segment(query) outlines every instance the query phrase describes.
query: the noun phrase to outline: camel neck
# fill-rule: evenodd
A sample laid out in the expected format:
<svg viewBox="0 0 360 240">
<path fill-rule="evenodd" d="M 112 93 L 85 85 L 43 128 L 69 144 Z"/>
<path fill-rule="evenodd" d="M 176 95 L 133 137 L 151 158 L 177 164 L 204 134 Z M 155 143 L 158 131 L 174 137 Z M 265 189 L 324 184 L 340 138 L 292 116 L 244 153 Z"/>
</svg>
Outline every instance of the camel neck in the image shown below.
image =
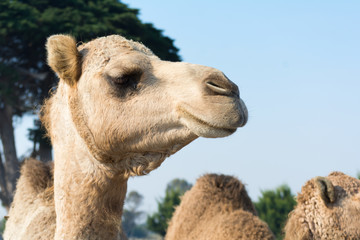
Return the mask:
<svg viewBox="0 0 360 240">
<path fill-rule="evenodd" d="M 108 167 L 93 156 L 82 138 L 79 134 L 72 120 L 71 114 L 68 109 L 62 106 L 67 102 L 62 100 L 61 104 L 53 105 L 54 110 L 51 116 L 52 139 L 54 150 L 54 160 L 55 164 L 54 175 L 54 195 L 56 215 L 56 227 L 55 239 L 74 239 L 78 240 L 85 239 L 89 240 L 96 239 L 120 239 L 121 229 L 121 219 L 127 187 L 127 177 L 124 176 L 119 169 L 115 170 Z"/>
<path fill-rule="evenodd" d="M 127 187 L 127 180 L 121 174 L 117 175 L 108 172 L 97 165 L 93 165 L 92 168 L 82 169 L 86 159 L 76 159 L 76 156 L 72 158 L 60 159 L 55 156 L 55 163 L 54 186 L 55 205 L 57 217 L 56 219 L 57 225 L 55 239 L 117 239 L 121 230 L 121 219 Z M 90 163 L 85 165 L 91 165 Z"/>
</svg>

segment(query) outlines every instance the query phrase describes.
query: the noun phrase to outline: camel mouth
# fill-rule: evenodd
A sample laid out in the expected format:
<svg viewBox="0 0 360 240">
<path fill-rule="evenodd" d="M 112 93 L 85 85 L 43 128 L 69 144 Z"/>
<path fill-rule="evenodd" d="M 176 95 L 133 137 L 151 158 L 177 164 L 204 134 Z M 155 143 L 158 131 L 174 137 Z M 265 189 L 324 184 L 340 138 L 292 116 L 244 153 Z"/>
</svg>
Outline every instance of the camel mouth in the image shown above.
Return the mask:
<svg viewBox="0 0 360 240">
<path fill-rule="evenodd" d="M 177 108 L 181 118 L 186 126 L 193 132 L 197 135 L 201 137 L 212 138 L 225 137 L 230 135 L 234 133 L 237 129 L 237 127 L 227 127 L 215 125 L 215 124 L 208 121 L 202 119 L 202 118 L 191 113 L 184 108 L 179 106 L 178 108 Z"/>
</svg>

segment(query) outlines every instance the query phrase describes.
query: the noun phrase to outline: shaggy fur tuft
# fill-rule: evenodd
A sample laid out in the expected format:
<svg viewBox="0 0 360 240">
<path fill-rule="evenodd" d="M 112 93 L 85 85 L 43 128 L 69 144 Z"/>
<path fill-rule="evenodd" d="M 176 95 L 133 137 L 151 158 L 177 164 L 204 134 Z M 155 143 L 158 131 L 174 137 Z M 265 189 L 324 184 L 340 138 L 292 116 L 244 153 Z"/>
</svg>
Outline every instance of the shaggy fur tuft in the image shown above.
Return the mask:
<svg viewBox="0 0 360 240">
<path fill-rule="evenodd" d="M 197 180 L 198 188 L 205 192 L 208 196 L 212 196 L 212 202 L 222 202 L 226 204 L 229 209 L 229 211 L 240 208 L 250 212 L 257 215 L 255 208 L 251 200 L 248 195 L 244 185 L 240 181 L 234 177 L 225 175 L 211 174 L 207 174 Z"/>
<path fill-rule="evenodd" d="M 47 189 L 52 189 L 53 185 L 53 163 L 47 164 L 34 159 L 26 159 L 21 168 L 21 173 L 22 181 L 23 185 L 21 186 L 21 190 L 26 191 L 29 198 L 33 198 L 38 195 L 44 193 Z M 18 186 L 16 191 L 20 191 L 20 187 Z"/>
<path fill-rule="evenodd" d="M 249 197 L 243 184 L 237 179 L 231 176 L 212 174 L 208 174 L 198 179 L 196 183 L 192 189 L 185 193 L 183 197 L 180 205 L 176 210 L 170 222 L 165 240 L 170 240 L 192 239 L 201 240 L 221 240 L 230 239 L 253 240 L 267 240 L 274 239 L 273 234 L 266 224 L 257 217 L 255 209 Z"/>
<path fill-rule="evenodd" d="M 75 86 L 81 74 L 81 56 L 78 50 L 76 44 L 76 40 L 72 36 L 64 35 L 54 35 L 49 37 L 47 41 L 46 46 L 48 54 L 48 63 L 51 68 L 56 72 L 61 79 L 71 86 Z"/>
</svg>

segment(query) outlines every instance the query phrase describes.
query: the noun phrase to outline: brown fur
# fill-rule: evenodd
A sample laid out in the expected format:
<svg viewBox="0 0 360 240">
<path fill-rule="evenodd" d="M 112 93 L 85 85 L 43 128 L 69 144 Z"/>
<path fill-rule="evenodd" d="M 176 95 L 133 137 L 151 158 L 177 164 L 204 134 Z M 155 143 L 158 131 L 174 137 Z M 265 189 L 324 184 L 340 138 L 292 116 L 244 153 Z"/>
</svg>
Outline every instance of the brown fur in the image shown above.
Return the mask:
<svg viewBox="0 0 360 240">
<path fill-rule="evenodd" d="M 18 181 L 15 197 L 10 210 L 10 216 L 5 227 L 11 229 L 13 228 L 17 230 L 13 232 L 6 231 L 5 239 L 31 239 L 46 240 L 54 238 L 55 228 L 55 219 L 53 191 L 53 179 L 52 177 L 53 167 L 52 163 L 47 164 L 34 159 L 28 159 L 23 164 L 21 168 L 21 176 Z M 34 215 L 30 220 L 25 217 L 19 218 L 15 216 L 25 216 L 30 210 Z M 31 231 L 31 236 L 27 235 Z"/>
<path fill-rule="evenodd" d="M 189 240 L 193 239 L 200 240 L 226 240 L 230 239 L 253 240 L 259 240 L 274 239 L 273 234 L 266 224 L 258 218 L 253 204 L 247 193 L 244 185 L 237 179 L 231 176 L 211 174 L 208 174 L 198 179 L 196 183 L 192 189 L 185 193 L 170 222 L 165 240 L 181 240 L 185 239 Z"/>
<path fill-rule="evenodd" d="M 247 110 L 237 91 L 237 86 L 231 82 L 218 70 L 208 67 L 185 63 L 175 63 L 162 61 L 143 45 L 115 35 L 99 38 L 76 47 L 76 42 L 72 37 L 65 35 L 53 35 L 47 41 L 48 63 L 60 78 L 57 89 L 42 109 L 41 118 L 50 136 L 54 151 L 54 169 L 53 178 L 43 163 L 35 162 L 26 163 L 18 184 L 14 203 L 9 213 L 10 217 L 5 229 L 5 240 L 16 239 L 64 239 L 108 240 L 126 239 L 121 230 L 121 219 L 128 177 L 146 174 L 158 167 L 164 160 L 198 137 L 224 137 L 230 135 L 239 127 L 245 125 L 247 118 Z M 27 170 L 36 169 L 38 176 L 32 180 L 28 177 Z"/>
<path fill-rule="evenodd" d="M 24 179 L 24 185 L 22 187 L 26 188 L 29 192 L 29 198 L 41 194 L 47 190 L 53 188 L 53 163 L 43 163 L 38 161 L 34 159 L 25 160 L 21 169 L 21 175 Z"/>
<path fill-rule="evenodd" d="M 318 177 L 310 180 L 302 187 L 302 191 L 298 195 L 297 200 L 297 204 L 294 210 L 290 213 L 288 221 L 285 227 L 285 240 L 356 240 L 360 239 L 360 181 L 356 179 L 339 172 L 333 172 L 327 177 Z"/>
</svg>

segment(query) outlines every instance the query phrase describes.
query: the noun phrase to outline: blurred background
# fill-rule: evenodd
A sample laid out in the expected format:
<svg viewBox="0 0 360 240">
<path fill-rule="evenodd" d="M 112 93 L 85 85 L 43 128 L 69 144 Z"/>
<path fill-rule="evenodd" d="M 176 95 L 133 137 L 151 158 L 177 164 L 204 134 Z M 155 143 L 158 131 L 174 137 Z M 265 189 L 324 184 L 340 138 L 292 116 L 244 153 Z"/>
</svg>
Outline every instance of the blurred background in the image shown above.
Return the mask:
<svg viewBox="0 0 360 240">
<path fill-rule="evenodd" d="M 45 138 L 36 114 L 42 101 L 56 85 L 57 79 L 46 65 L 44 43 L 49 34 L 68 33 L 85 42 L 99 36 L 117 34 L 142 42 L 163 59 L 174 61 L 184 61 L 218 68 L 239 86 L 241 97 L 247 105 L 249 112 L 248 124 L 229 137 L 221 139 L 198 139 L 164 162 L 161 167 L 146 176 L 131 178 L 128 185 L 130 196 L 126 202 L 128 235 L 147 229 L 162 235 L 165 227 L 156 225 L 161 214 L 161 205 L 170 200 L 171 209 L 180 195 L 194 184 L 197 178 L 205 173 L 220 173 L 236 176 L 246 185 L 249 194 L 263 219 L 274 219 L 268 224 L 281 240 L 280 230 L 287 213 L 294 205 L 293 197 L 307 180 L 316 176 L 325 176 L 334 171 L 341 171 L 354 177 L 358 176 L 360 155 L 360 2 L 356 1 L 309 0 L 297 1 L 274 0 L 240 1 L 185 0 L 181 1 L 146 0 L 118 1 L 79 0 L 71 1 L 31 0 L 15 1 L 5 0 L 0 2 L 0 176 L 0 198 L 4 207 L 0 210 L 0 220 L 5 215 L 12 198 L 20 162 L 30 156 L 46 161 L 52 160 L 51 147 Z M 287 208 L 285 216 L 274 216 L 266 212 L 268 208 Z M 269 198 L 283 200 L 271 206 Z"/>
</svg>

